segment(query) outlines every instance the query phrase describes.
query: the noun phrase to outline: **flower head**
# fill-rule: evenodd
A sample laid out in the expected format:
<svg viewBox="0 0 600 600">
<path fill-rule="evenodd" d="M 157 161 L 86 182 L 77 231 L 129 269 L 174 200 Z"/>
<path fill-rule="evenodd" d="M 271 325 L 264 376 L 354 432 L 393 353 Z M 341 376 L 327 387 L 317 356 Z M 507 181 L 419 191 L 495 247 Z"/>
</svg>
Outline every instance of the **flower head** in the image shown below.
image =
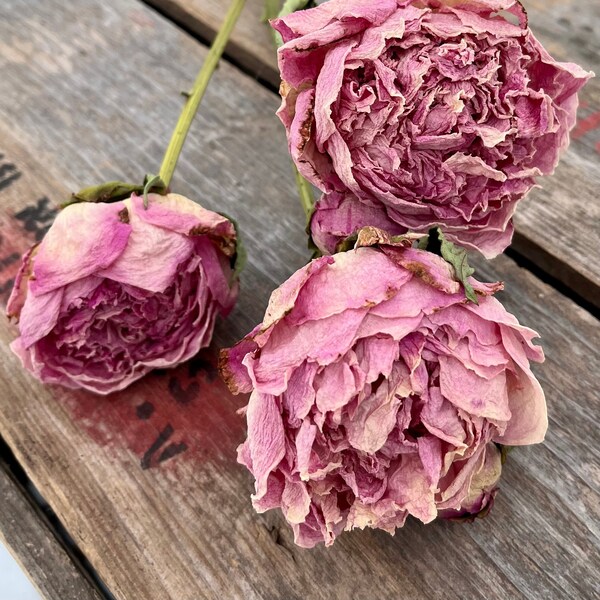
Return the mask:
<svg viewBox="0 0 600 600">
<path fill-rule="evenodd" d="M 27 369 L 42 381 L 106 394 L 124 388 L 154 368 L 170 367 L 188 359 L 210 343 L 217 314 L 226 315 L 236 301 L 238 286 L 231 264 L 236 251 L 236 233 L 233 224 L 224 217 L 203 208 L 182 196 L 150 194 L 148 210 L 143 208 L 143 198 L 134 194 L 126 200 L 112 203 L 74 203 L 61 211 L 42 242 L 25 255 L 8 306 L 8 315 L 19 319 L 20 336 L 11 345 Z"/>
<path fill-rule="evenodd" d="M 490 508 L 500 471 L 499 453 L 494 443 L 516 445 L 542 442 L 547 426 L 544 393 L 530 369 L 530 361 L 542 362 L 542 350 L 531 343 L 536 333 L 521 326 L 491 294 L 502 286 L 469 281 L 479 296 L 479 305 L 468 302 L 448 263 L 434 254 L 409 247 L 385 245 L 378 248 L 364 247 L 315 260 L 297 272 L 272 295 L 263 323 L 238 344 L 222 354 L 222 373 L 233 392 L 252 392 L 247 408 L 248 438 L 239 449 L 239 459 L 256 478 L 253 502 L 258 512 L 279 507 L 293 528 L 297 544 L 308 548 L 322 541 L 329 546 L 342 531 L 369 526 L 393 532 L 410 514 L 426 523 L 440 517 L 473 515 Z"/>
<path fill-rule="evenodd" d="M 512 217 L 518 201 L 535 185 L 536 177 L 552 173 L 575 125 L 578 92 L 591 75 L 576 65 L 555 62 L 528 29 L 525 11 L 517 0 L 331 0 L 316 8 L 289 15 L 273 22 L 285 42 L 279 53 L 283 102 L 279 115 L 287 130 L 290 150 L 301 173 L 324 192 L 313 225 L 315 237 L 345 237 L 363 226 L 381 223 L 394 234 L 440 226 L 449 239 L 493 257 L 508 247 L 512 236 Z M 331 240 L 320 249 L 331 252 L 335 244 Z"/>
</svg>

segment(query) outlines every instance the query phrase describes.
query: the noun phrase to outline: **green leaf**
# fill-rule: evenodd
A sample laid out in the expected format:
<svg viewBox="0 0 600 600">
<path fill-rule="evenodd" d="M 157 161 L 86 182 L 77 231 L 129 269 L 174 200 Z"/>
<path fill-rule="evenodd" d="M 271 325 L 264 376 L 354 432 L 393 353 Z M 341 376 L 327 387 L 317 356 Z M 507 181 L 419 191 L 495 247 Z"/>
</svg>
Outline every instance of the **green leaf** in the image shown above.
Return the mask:
<svg viewBox="0 0 600 600">
<path fill-rule="evenodd" d="M 467 299 L 478 305 L 478 299 L 473 287 L 469 284 L 468 279 L 475 271 L 468 263 L 468 257 L 466 249 L 460 247 L 447 240 L 441 230 L 437 228 L 437 236 L 440 243 L 440 248 L 441 256 L 449 263 L 453 266 L 457 280 L 461 282 L 464 288 Z"/>
</svg>

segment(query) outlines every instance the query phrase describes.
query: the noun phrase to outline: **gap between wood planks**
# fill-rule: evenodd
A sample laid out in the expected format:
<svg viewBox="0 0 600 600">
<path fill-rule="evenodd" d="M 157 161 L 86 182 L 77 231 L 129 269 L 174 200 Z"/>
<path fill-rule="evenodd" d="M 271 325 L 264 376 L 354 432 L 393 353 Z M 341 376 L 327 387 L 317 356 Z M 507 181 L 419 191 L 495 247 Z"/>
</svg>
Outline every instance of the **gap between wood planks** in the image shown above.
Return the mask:
<svg viewBox="0 0 600 600">
<path fill-rule="evenodd" d="M 188 16 L 184 14 L 179 14 L 179 7 L 175 4 L 169 5 L 169 8 L 164 8 L 157 3 L 157 0 L 139 0 L 140 3 L 144 5 L 150 10 L 158 14 L 165 20 L 174 25 L 191 37 L 207 48 L 210 47 L 215 37 L 216 33 L 209 25 L 205 25 L 197 20 L 195 23 L 196 27 L 193 27 L 186 23 Z M 230 40 L 223 55 L 223 59 L 243 73 L 279 97 L 279 88 L 267 79 L 257 74 L 249 64 L 244 64 L 244 62 L 237 59 L 231 49 L 236 46 L 235 41 Z M 231 0 L 224 0 L 225 3 Z M 240 51 L 243 49 L 238 46 Z M 272 51 L 275 52 L 275 46 Z"/>
<path fill-rule="evenodd" d="M 40 521 L 52 534 L 66 554 L 75 568 L 87 581 L 98 596 L 105 600 L 116 600 L 105 585 L 84 554 L 71 537 L 62 523 L 29 478 L 4 439 L 0 435 L 0 469 L 5 472 L 24 498 L 37 514 Z M 49 579 L 57 575 L 50 573 Z"/>
<path fill-rule="evenodd" d="M 544 256 L 539 264 L 527 254 L 517 249 L 517 239 L 521 248 L 527 248 L 532 245 L 530 241 L 517 231 L 515 235 L 513 243 L 505 252 L 518 266 L 529 271 L 542 281 L 550 286 L 598 319 L 600 319 L 600 308 L 576 291 L 587 283 L 591 286 L 591 282 L 584 282 L 578 272 L 567 265 L 561 265 L 564 281 L 542 266 L 548 262 Z M 141 0 L 139 1 L 206 47 L 210 46 L 216 32 L 208 25 L 195 20 L 195 27 L 188 24 L 189 16 L 184 13 L 179 14 L 179 7 L 175 2 L 164 7 L 158 4 L 156 0 Z M 262 86 L 278 96 L 280 91 L 273 83 L 257 74 L 250 65 L 246 64 L 235 57 L 236 52 L 231 50 L 235 43 L 231 41 L 224 54 L 224 59 L 243 73 L 256 81 Z M 536 248 L 528 248 L 535 253 L 544 253 L 543 249 Z M 573 282 L 572 288 L 567 282 Z"/>
</svg>

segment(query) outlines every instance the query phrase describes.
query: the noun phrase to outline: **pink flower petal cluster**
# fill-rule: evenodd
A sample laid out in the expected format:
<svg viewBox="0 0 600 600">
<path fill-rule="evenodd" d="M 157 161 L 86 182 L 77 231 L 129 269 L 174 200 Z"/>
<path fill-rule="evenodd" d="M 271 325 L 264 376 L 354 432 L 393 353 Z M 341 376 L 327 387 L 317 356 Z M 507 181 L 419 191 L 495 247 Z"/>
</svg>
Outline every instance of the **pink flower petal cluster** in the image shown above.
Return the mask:
<svg viewBox="0 0 600 600">
<path fill-rule="evenodd" d="M 344 238 L 363 226 L 374 225 L 373 217 L 391 233 L 422 232 L 439 225 L 450 240 L 478 250 L 491 259 L 509 245 L 513 234 L 512 218 L 518 202 L 534 187 L 537 176 L 553 173 L 576 119 L 577 93 L 591 75 L 576 65 L 556 62 L 529 31 L 525 11 L 517 0 L 330 0 L 313 9 L 297 12 L 272 22 L 285 43 L 279 52 L 283 102 L 279 115 L 287 130 L 290 152 L 301 173 L 324 192 L 313 225 L 313 235 L 325 253 L 335 251 L 335 238 Z"/>
<path fill-rule="evenodd" d="M 279 507 L 294 530 L 296 543 L 307 548 L 322 542 L 329 546 L 342 531 L 369 526 L 393 532 L 411 515 L 427 523 L 438 517 L 473 515 L 490 507 L 500 473 L 500 455 L 495 444 L 520 445 L 541 442 L 548 427 L 544 394 L 530 367 L 530 361 L 542 362 L 543 350 L 531 343 L 536 333 L 524 327 L 491 295 L 502 286 L 470 281 L 479 296 L 479 305 L 466 301 L 463 287 L 454 279 L 452 267 L 438 256 L 420 249 L 391 246 L 364 247 L 311 261 L 273 293 L 263 322 L 240 343 L 222 353 L 221 371 L 233 392 L 252 392 L 246 411 L 249 437 L 239 449 L 239 461 L 249 469 L 256 480 L 253 503 L 258 512 Z"/>
<path fill-rule="evenodd" d="M 44 383 L 54 383 L 73 388 L 82 388 L 104 394 L 122 389 L 155 368 L 171 367 L 190 358 L 210 343 L 217 314 L 226 315 L 237 300 L 238 284 L 230 264 L 236 250 L 236 231 L 229 220 L 200 206 L 183 196 L 149 194 L 149 209 L 143 208 L 143 199 L 135 195 L 122 202 L 73 204 L 61 211 L 43 241 L 26 254 L 8 305 L 8 315 L 19 319 L 20 335 L 11 346 L 26 368 Z"/>
</svg>

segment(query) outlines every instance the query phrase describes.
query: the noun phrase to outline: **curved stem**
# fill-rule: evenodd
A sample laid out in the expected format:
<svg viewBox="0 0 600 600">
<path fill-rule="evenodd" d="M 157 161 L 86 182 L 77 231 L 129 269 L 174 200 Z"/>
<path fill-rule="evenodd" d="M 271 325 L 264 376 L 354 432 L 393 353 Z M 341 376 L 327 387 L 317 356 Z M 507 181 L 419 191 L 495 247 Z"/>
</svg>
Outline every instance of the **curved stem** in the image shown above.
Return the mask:
<svg viewBox="0 0 600 600">
<path fill-rule="evenodd" d="M 314 200 L 313 191 L 310 184 L 299 172 L 295 164 L 293 166 L 300 202 L 306 216 L 307 226 L 309 225 L 314 209 Z"/>
<path fill-rule="evenodd" d="M 308 227 L 314 210 L 314 198 L 312 189 L 309 182 L 302 176 L 293 162 L 293 168 L 300 201 L 305 214 Z M 309 0 L 285 0 L 282 8 L 276 16 L 280 18 L 303 8 L 307 5 Z M 283 43 L 281 36 L 278 32 L 273 29 L 272 32 L 276 47 L 280 48 Z M 273 7 L 267 2 L 265 14 L 268 18 Z"/>
<path fill-rule="evenodd" d="M 265 8 L 263 16 L 263 20 L 268 23 L 272 19 L 282 17 L 304 8 L 309 2 L 309 0 L 284 0 L 282 7 L 281 0 L 265 0 Z M 314 200 L 312 188 L 309 183 L 299 172 L 295 164 L 292 162 L 295 179 L 300 201 L 306 217 L 308 226 L 314 209 Z M 272 27 L 271 32 L 275 46 L 278 50 L 284 44 L 281 35 Z"/>
<path fill-rule="evenodd" d="M 224 51 L 236 23 L 245 4 L 245 0 L 234 0 L 226 16 L 225 20 L 212 45 L 185 104 L 170 141 L 161 165 L 159 175 L 167 188 L 169 186 L 185 141 L 193 120 L 213 74 Z"/>
</svg>

